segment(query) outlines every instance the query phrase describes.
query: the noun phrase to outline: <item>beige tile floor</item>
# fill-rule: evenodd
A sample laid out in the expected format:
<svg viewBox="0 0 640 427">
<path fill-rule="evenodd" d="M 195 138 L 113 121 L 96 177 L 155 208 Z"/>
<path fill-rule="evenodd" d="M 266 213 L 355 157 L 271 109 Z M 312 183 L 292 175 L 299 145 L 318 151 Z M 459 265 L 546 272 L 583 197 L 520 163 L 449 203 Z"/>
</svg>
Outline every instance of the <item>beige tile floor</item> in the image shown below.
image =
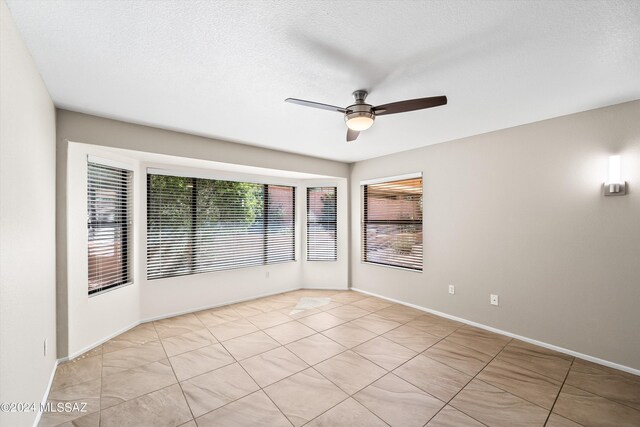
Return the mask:
<svg viewBox="0 0 640 427">
<path fill-rule="evenodd" d="M 302 290 L 140 325 L 58 368 L 49 397 L 51 402 L 87 402 L 87 413 L 51 413 L 43 415 L 40 426 L 302 426 L 544 426 L 640 426 L 640 377 L 605 367 L 396 304 L 352 292 Z M 331 297 L 331 304 L 298 312 L 291 311 L 301 297 Z"/>
</svg>

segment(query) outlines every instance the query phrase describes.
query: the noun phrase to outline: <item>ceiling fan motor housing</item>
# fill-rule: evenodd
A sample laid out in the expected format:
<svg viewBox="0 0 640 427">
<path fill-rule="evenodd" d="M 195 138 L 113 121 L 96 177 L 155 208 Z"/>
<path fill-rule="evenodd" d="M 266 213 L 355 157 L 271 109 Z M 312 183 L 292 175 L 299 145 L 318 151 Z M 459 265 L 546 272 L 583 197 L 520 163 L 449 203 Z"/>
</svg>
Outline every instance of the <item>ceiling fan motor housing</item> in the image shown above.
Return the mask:
<svg viewBox="0 0 640 427">
<path fill-rule="evenodd" d="M 350 129 L 360 131 L 365 130 L 370 127 L 375 119 L 375 115 L 372 110 L 372 106 L 368 104 L 355 104 L 347 107 L 348 112 L 345 115 L 345 121 Z"/>
</svg>

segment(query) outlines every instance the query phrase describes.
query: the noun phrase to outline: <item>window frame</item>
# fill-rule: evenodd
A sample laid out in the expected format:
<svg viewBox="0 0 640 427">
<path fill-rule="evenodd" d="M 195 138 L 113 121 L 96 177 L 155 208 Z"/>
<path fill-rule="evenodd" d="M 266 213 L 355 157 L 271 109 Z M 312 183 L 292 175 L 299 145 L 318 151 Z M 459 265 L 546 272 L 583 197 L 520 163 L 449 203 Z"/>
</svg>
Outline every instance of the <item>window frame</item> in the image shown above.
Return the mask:
<svg viewBox="0 0 640 427">
<path fill-rule="evenodd" d="M 147 237 L 145 241 L 147 252 L 145 259 L 146 265 L 146 277 L 148 281 L 219 272 L 272 265 L 298 261 L 297 247 L 298 243 L 298 185 L 290 182 L 267 182 L 271 180 L 255 179 L 250 176 L 239 178 L 235 176 L 231 177 L 223 175 L 203 174 L 195 172 L 162 169 L 147 167 L 145 183 L 146 189 L 146 225 Z M 191 255 L 187 272 L 164 274 L 160 272 L 150 277 L 149 260 L 149 231 L 150 201 L 151 197 L 150 186 L 151 177 L 158 175 L 190 179 L 193 184 L 189 206 L 192 218 L 191 227 L 194 229 L 189 236 L 189 241 L 194 249 L 194 255 L 197 250 L 196 239 L 194 231 L 197 226 L 197 194 L 198 181 L 204 180 L 234 182 L 252 184 L 262 187 L 263 201 L 262 199 L 263 220 L 260 225 L 263 231 L 260 235 L 262 239 L 261 262 L 252 264 L 227 265 L 217 268 L 213 264 L 205 269 L 198 268 L 197 256 Z M 274 221 L 269 215 L 270 210 L 269 206 L 269 187 L 283 187 L 290 188 L 292 193 L 291 202 L 291 258 L 281 261 L 270 261 L 270 257 L 277 257 L 280 253 L 269 254 L 268 248 L 270 243 L 269 228 L 269 220 Z"/>
<path fill-rule="evenodd" d="M 311 262 L 336 262 L 338 259 L 338 190 L 337 185 L 325 185 L 311 186 L 306 188 L 306 230 L 305 241 L 306 253 L 305 260 Z M 335 224 L 334 255 L 332 259 L 311 259 L 309 256 L 310 253 L 309 248 L 310 239 L 309 238 L 309 230 L 310 224 Z M 309 221 L 310 205 L 310 199 L 309 195 L 311 191 L 316 189 L 333 189 L 335 202 L 334 211 L 334 221 Z"/>
<path fill-rule="evenodd" d="M 126 164 L 89 155 L 87 157 L 87 190 L 86 192 L 87 200 L 87 293 L 88 297 L 94 297 L 118 289 L 125 287 L 134 283 L 134 256 L 133 252 L 134 216 L 133 191 L 134 193 L 134 172 L 132 167 Z M 121 251 L 126 254 L 126 262 L 122 262 L 122 281 L 90 290 L 89 287 L 89 259 L 90 253 L 89 246 L 92 242 L 90 235 L 92 229 L 109 228 L 119 229 L 123 237 L 119 242 L 121 243 Z M 95 221 L 94 223 L 91 218 L 96 217 L 95 206 L 93 214 L 90 205 L 90 163 L 104 168 L 117 169 L 125 173 L 121 178 L 123 181 L 122 186 L 118 188 L 118 199 L 123 200 L 126 207 L 126 219 L 107 223 Z"/>
<path fill-rule="evenodd" d="M 420 268 L 414 268 L 401 265 L 372 261 L 367 259 L 367 240 L 368 238 L 366 228 L 368 224 L 386 224 L 409 225 L 420 225 L 420 231 L 424 236 L 424 222 L 422 202 L 421 203 L 421 210 L 422 214 L 420 220 L 369 220 L 367 218 L 369 211 L 367 207 L 368 197 L 368 186 L 378 184 L 388 184 L 404 180 L 417 179 L 421 179 L 421 200 L 424 201 L 424 181 L 422 172 L 417 172 L 394 176 L 364 180 L 360 182 L 361 208 L 361 222 L 360 229 L 361 237 L 360 248 L 361 252 L 360 261 L 363 264 L 389 268 L 418 273 L 423 273 L 424 269 L 424 250 L 420 262 Z"/>
</svg>

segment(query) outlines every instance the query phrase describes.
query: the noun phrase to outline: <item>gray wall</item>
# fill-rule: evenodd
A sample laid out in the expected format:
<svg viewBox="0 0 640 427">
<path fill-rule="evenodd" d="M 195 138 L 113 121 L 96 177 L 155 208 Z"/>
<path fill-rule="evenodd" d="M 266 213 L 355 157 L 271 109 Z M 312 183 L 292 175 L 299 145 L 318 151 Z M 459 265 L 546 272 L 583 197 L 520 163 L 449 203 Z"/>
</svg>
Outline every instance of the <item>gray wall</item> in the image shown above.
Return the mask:
<svg viewBox="0 0 640 427">
<path fill-rule="evenodd" d="M 43 398 L 54 368 L 56 352 L 55 317 L 55 109 L 32 59 L 15 27 L 6 3 L 2 0 L 0 4 L 0 211 L 0 402 L 40 402 Z M 36 416 L 35 412 L 10 413 L 1 412 L 0 425 L 13 426 L 32 425 Z M 44 356 L 43 345 L 45 338 L 48 342 L 48 354 Z"/>
<path fill-rule="evenodd" d="M 356 163 L 351 173 L 351 286 L 421 306 L 634 368 L 640 369 L 640 154 L 640 101 L 626 103 Z M 424 172 L 424 273 L 418 273 L 365 264 L 360 261 L 361 180 L 417 172 Z M 607 162 L 609 154 L 622 154 L 623 173 L 630 186 L 630 194 L 623 197 L 602 197 L 601 186 L 607 175 Z M 499 294 L 499 307 L 489 305 L 489 293 Z M 448 284 L 456 285 L 456 295 L 448 295 Z"/>
</svg>

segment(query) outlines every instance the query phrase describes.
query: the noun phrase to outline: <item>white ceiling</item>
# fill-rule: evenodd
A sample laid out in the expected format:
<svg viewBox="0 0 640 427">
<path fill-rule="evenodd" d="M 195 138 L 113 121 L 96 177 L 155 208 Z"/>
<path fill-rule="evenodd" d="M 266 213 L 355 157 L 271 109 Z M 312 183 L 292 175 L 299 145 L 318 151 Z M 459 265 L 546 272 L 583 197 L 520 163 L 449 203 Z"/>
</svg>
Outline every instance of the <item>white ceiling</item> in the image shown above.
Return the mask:
<svg viewBox="0 0 640 427">
<path fill-rule="evenodd" d="M 10 10 L 33 55 L 57 107 L 238 142 L 343 161 L 355 161 L 640 98 L 640 0 L 489 1 L 485 0 L 441 1 L 139 1 L 7 0 Z M 447 94 L 450 104 L 439 108 L 382 117 L 353 144 L 345 144 L 346 129 L 341 114 L 301 107 L 283 102 L 289 96 L 342 106 L 352 104 L 351 91 L 362 88 L 370 90 L 368 101 L 374 105 L 414 98 Z"/>
</svg>

